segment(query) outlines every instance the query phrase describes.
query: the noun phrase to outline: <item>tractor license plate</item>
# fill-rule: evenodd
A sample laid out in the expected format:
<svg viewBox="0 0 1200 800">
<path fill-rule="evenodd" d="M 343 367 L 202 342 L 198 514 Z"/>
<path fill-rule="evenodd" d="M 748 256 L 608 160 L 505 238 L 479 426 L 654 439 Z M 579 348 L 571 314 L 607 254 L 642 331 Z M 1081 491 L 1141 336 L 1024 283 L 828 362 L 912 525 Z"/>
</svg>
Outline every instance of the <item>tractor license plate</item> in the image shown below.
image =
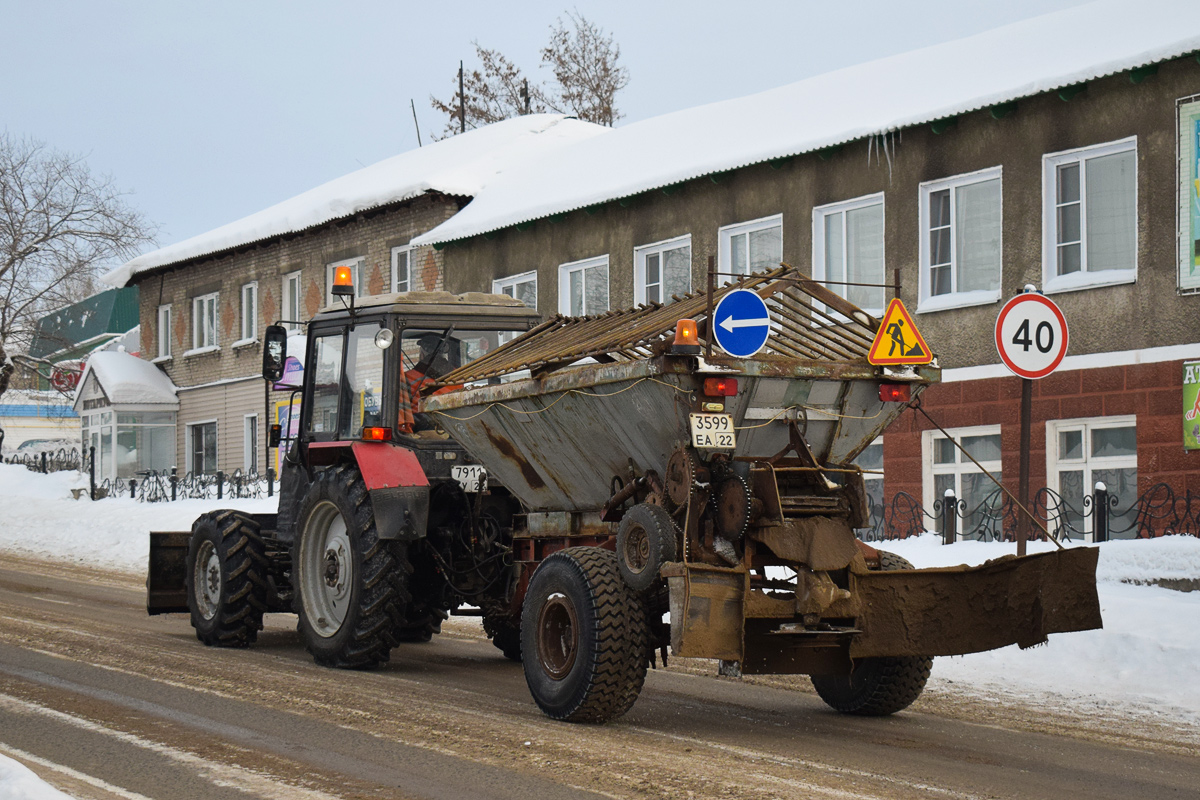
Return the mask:
<svg viewBox="0 0 1200 800">
<path fill-rule="evenodd" d="M 697 448 L 724 449 L 734 449 L 736 445 L 736 437 L 734 429 L 732 416 L 728 414 L 709 414 L 691 413 L 690 418 L 690 424 L 693 446 Z"/>
<path fill-rule="evenodd" d="M 464 466 L 452 466 L 451 471 L 451 477 L 460 484 L 464 492 L 471 493 L 477 493 L 487 488 L 487 474 L 485 468 L 479 465 L 466 465 Z"/>
</svg>

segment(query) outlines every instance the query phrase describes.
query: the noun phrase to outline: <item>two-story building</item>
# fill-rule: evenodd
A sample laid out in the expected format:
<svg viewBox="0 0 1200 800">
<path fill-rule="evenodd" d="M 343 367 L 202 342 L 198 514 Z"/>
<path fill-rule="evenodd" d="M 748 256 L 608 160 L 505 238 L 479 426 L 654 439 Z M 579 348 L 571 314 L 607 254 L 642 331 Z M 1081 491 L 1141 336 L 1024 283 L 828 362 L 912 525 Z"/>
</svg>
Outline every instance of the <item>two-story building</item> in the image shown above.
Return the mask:
<svg viewBox="0 0 1200 800">
<path fill-rule="evenodd" d="M 174 383 L 178 405 L 175 451 L 179 473 L 263 473 L 267 467 L 266 434 L 269 425 L 285 417 L 291 399 L 286 392 L 274 392 L 261 380 L 261 343 L 264 327 L 278 321 L 297 330 L 330 300 L 333 269 L 346 264 L 354 273 L 358 295 L 444 288 L 443 254 L 431 247 L 414 245 L 411 240 L 450 218 L 503 170 L 521 168 L 565 145 L 608 132 L 606 128 L 559 115 L 529 115 L 489 126 L 398 155 L 337 179 L 238 221 L 133 259 L 104 278 L 113 285 L 139 287 L 142 357 L 158 366 Z"/>
<path fill-rule="evenodd" d="M 500 175 L 468 207 L 413 243 L 442 249 L 447 288 L 454 292 L 491 286 L 551 313 L 592 314 L 702 288 L 710 255 L 724 273 L 744 274 L 787 260 L 875 315 L 898 292 L 945 369 L 944 383 L 925 393 L 924 406 L 979 463 L 1016 489 L 1020 382 L 1002 366 L 992 337 L 1000 305 L 1031 283 L 1059 303 L 1070 325 L 1070 350 L 1057 372 L 1033 386 L 1032 484 L 1061 496 L 1078 531 L 1091 531 L 1084 498 L 1102 481 L 1127 510 L 1138 496 L 1163 481 L 1176 493 L 1200 491 L 1200 443 L 1184 427 L 1185 362 L 1200 358 L 1200 23 L 1200 4 L 1156 1 L 1138 8 L 1106 1 L 1054 13 L 967 38 L 832 72 L 773 90 L 641 121 L 551 154 L 529 169 Z M 872 488 L 882 500 L 906 491 L 929 507 L 949 489 L 974 509 L 994 491 L 980 469 L 914 414 L 906 414 L 859 462 L 885 469 Z"/>
</svg>

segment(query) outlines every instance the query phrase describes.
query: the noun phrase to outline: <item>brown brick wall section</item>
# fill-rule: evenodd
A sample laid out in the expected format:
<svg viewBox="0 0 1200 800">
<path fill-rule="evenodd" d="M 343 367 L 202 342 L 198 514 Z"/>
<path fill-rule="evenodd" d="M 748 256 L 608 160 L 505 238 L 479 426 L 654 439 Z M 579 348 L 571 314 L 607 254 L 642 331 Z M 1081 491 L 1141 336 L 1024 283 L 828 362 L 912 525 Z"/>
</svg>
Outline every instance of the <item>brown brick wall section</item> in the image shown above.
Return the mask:
<svg viewBox="0 0 1200 800">
<path fill-rule="evenodd" d="M 1046 485 L 1046 421 L 1112 416 L 1135 415 L 1137 431 L 1138 493 L 1143 493 L 1158 483 L 1167 483 L 1175 492 L 1200 491 L 1200 451 L 1184 451 L 1182 441 L 1182 361 L 1063 371 L 1033 383 L 1030 464 L 1030 486 L 1035 490 Z M 1010 491 L 1017 492 L 1019 456 L 1019 417 L 1021 382 L 1017 377 L 937 384 L 923 394 L 923 406 L 944 428 L 1001 425 L 1003 482 Z M 906 412 L 884 435 L 885 500 L 902 491 L 922 499 L 922 432 L 933 427 L 915 412 Z"/>
<path fill-rule="evenodd" d="M 214 258 L 203 259 L 132 279 L 139 288 L 141 326 L 145 334 L 141 357 L 151 360 L 157 357 L 157 308 L 165 303 L 172 306 L 171 359 L 160 365 L 177 386 L 185 388 L 259 374 L 261 367 L 260 342 L 232 347 L 241 337 L 241 286 L 258 281 L 258 341 L 265 327 L 277 320 L 282 308 L 282 277 L 301 269 L 301 307 L 307 319 L 326 303 L 326 265 L 343 259 L 364 257 L 366 289 L 373 293 L 391 291 L 391 250 L 448 219 L 458 210 L 457 200 L 439 195 L 426 195 L 395 208 L 372 212 Z M 218 291 L 218 351 L 185 356 L 192 347 L 192 298 Z M 421 247 L 413 252 L 411 269 L 413 289 L 442 289 L 444 284 L 442 252 Z M 263 413 L 263 426 L 268 423 L 260 392 L 252 395 L 237 394 L 239 401 L 252 396 L 255 407 L 228 409 L 227 414 Z M 238 441 L 222 439 L 222 466 L 228 466 L 224 453 L 240 453 L 241 430 L 229 431 Z M 184 464 L 183 431 L 192 420 L 184 407 L 179 415 L 179 461 Z M 265 469 L 265 448 L 260 448 L 260 469 Z"/>
</svg>

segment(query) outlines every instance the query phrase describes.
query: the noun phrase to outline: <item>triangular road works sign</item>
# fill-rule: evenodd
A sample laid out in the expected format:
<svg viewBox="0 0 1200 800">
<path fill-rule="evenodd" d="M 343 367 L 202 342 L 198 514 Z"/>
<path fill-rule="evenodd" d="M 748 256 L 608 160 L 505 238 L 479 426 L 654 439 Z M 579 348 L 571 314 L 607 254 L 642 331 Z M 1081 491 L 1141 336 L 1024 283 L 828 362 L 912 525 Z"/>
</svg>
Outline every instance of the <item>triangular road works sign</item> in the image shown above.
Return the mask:
<svg viewBox="0 0 1200 800">
<path fill-rule="evenodd" d="M 875 365 L 929 364 L 933 357 L 931 351 L 902 302 L 899 298 L 893 298 L 886 311 L 868 355 L 868 362 Z"/>
</svg>

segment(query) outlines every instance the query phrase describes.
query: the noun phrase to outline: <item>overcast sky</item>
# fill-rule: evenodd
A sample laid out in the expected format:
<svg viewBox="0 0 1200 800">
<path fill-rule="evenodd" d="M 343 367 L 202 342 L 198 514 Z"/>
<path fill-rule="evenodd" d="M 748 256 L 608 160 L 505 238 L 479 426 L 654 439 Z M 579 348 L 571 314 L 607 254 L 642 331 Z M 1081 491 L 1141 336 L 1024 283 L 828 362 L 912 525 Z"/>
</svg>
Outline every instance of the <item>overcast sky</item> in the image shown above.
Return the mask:
<svg viewBox="0 0 1200 800">
<path fill-rule="evenodd" d="M 443 129 L 446 120 L 429 106 L 430 93 L 449 99 L 454 90 L 459 59 L 474 64 L 472 41 L 504 53 L 534 79 L 543 78 L 537 55 L 555 18 L 574 8 L 613 34 L 632 79 L 618 100 L 624 124 L 678 109 L 757 92 L 838 68 L 972 34 L 1024 18 L 1080 4 L 1080 0 L 872 0 L 861 2 L 656 2 L 649 0 L 482 2 L 219 2 L 145 2 L 0 0 L 0 26 L 6 33 L 0 57 L 0 124 L 10 135 L 35 137 L 54 147 L 84 155 L 94 170 L 111 174 L 137 207 L 159 226 L 159 245 L 171 244 L 249 214 L 351 171 L 418 145 L 409 100 L 414 100 L 423 138 Z"/>
</svg>

